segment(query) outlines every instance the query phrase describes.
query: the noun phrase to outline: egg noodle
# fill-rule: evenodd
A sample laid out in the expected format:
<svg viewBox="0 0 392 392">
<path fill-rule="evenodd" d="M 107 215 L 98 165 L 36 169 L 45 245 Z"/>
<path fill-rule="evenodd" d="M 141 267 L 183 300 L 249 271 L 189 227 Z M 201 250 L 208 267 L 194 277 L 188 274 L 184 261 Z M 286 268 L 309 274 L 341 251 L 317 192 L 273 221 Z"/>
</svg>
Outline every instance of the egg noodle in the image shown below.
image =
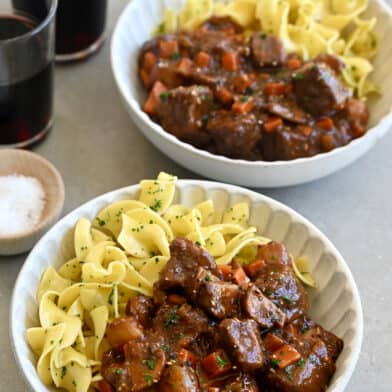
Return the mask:
<svg viewBox="0 0 392 392">
<path fill-rule="evenodd" d="M 340 57 L 346 65 L 343 75 L 343 79 L 354 94 L 363 99 L 372 92 L 378 92 L 377 88 L 368 78 L 374 67 L 370 61 L 375 55 L 378 48 L 378 42 L 373 32 L 377 18 L 365 19 L 360 16 L 368 7 L 368 0 L 242 0 L 224 1 L 202 0 L 186 0 L 184 7 L 178 14 L 172 10 L 166 10 L 163 22 L 157 27 L 157 32 L 164 33 L 172 33 L 178 30 L 193 30 L 213 15 L 222 16 L 229 16 L 248 31 L 262 31 L 280 38 L 288 52 L 300 55 L 305 61 L 323 53 L 335 54 Z"/>
<path fill-rule="evenodd" d="M 27 338 L 29 345 L 39 358 L 37 364 L 38 375 L 45 384 L 63 388 L 69 391 L 85 392 L 93 389 L 96 382 L 102 379 L 100 369 L 103 352 L 110 348 L 105 336 L 106 326 L 114 318 L 124 315 L 127 299 L 141 294 L 152 295 L 154 282 L 158 280 L 160 271 L 170 257 L 169 243 L 176 237 L 186 237 L 209 251 L 218 264 L 228 264 L 234 259 L 244 264 L 254 259 L 258 245 L 269 243 L 269 239 L 256 234 L 256 228 L 248 226 L 249 208 L 248 203 L 237 203 L 224 212 L 216 209 L 212 201 L 208 200 L 189 208 L 183 205 L 173 203 L 177 178 L 161 172 L 156 180 L 145 180 L 140 182 L 140 192 L 138 200 L 125 200 L 114 202 L 99 212 L 93 222 L 83 218 L 79 219 L 74 230 L 74 258 L 63 264 L 59 270 L 49 267 L 43 275 L 37 293 L 40 326 L 28 329 Z M 314 285 L 307 268 L 305 260 L 296 266 L 295 271 L 306 284 Z"/>
</svg>

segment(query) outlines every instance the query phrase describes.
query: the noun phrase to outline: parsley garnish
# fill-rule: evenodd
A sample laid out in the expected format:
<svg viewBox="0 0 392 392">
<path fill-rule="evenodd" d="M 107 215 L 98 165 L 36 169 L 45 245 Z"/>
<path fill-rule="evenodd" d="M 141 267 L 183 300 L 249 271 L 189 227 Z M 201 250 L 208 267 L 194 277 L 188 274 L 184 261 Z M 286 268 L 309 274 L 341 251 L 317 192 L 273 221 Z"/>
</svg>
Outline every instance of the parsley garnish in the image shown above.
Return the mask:
<svg viewBox="0 0 392 392">
<path fill-rule="evenodd" d="M 61 379 L 63 379 L 67 373 L 67 367 L 63 366 L 65 367 L 62 367 L 61 372 Z"/>
<path fill-rule="evenodd" d="M 249 98 L 247 95 L 245 95 L 241 97 L 241 102 L 248 102 Z"/>
<path fill-rule="evenodd" d="M 229 362 L 225 359 L 220 356 L 221 355 L 215 354 L 216 360 L 218 364 L 221 368 L 224 368 Z"/>
<path fill-rule="evenodd" d="M 170 96 L 171 98 L 171 92 L 169 91 L 165 91 L 167 92 L 162 92 L 159 96 L 161 101 L 163 102 L 167 100 Z"/>
<path fill-rule="evenodd" d="M 121 373 L 121 369 L 120 368 L 116 368 L 114 372 L 115 372 L 116 375 L 120 375 Z"/>
<path fill-rule="evenodd" d="M 145 373 L 143 375 L 144 379 L 149 387 L 150 386 L 153 384 L 154 379 L 152 375 Z"/>
<path fill-rule="evenodd" d="M 275 369 L 278 368 L 280 362 L 281 361 L 275 358 L 274 358 L 269 362 L 271 362 L 271 366 Z"/>
<path fill-rule="evenodd" d="M 171 310 L 173 311 L 170 311 L 164 323 L 164 326 L 167 327 L 171 326 L 172 325 L 177 324 L 179 319 L 179 315 L 177 314 L 176 310 Z"/>
<path fill-rule="evenodd" d="M 103 226 L 107 223 L 106 222 L 98 217 L 96 217 L 96 219 L 99 225 L 100 226 L 102 227 Z"/>
<path fill-rule="evenodd" d="M 292 373 L 292 368 L 290 367 L 286 367 L 285 370 L 285 372 L 289 380 L 292 381 L 293 378 Z"/>
<path fill-rule="evenodd" d="M 264 293 L 265 295 L 269 297 L 270 296 L 273 294 L 273 291 L 269 289 L 267 289 Z"/>
<path fill-rule="evenodd" d="M 155 360 L 151 358 L 152 359 L 148 359 L 144 361 L 146 365 L 150 370 L 154 370 L 155 368 Z"/>
<path fill-rule="evenodd" d="M 212 279 L 210 275 L 208 273 L 205 277 L 205 281 L 206 281 L 210 282 Z"/>
<path fill-rule="evenodd" d="M 293 302 L 293 301 L 290 297 L 286 296 L 281 297 L 289 304 L 292 304 Z"/>
<path fill-rule="evenodd" d="M 262 39 L 266 39 L 267 38 L 267 34 L 265 33 L 261 33 L 260 36 Z"/>
<path fill-rule="evenodd" d="M 181 58 L 180 54 L 179 52 L 175 52 L 169 57 L 173 60 L 177 60 Z"/>
<path fill-rule="evenodd" d="M 161 208 L 161 204 L 162 204 L 161 200 L 157 199 L 156 198 L 154 204 L 150 206 L 151 209 L 155 212 L 156 212 Z"/>
<path fill-rule="evenodd" d="M 111 291 L 108 297 L 108 303 L 111 305 L 113 305 L 114 287 L 115 286 L 113 286 Z"/>
<path fill-rule="evenodd" d="M 306 362 L 302 359 L 300 359 L 297 363 L 297 367 L 303 367 L 305 363 Z"/>
<path fill-rule="evenodd" d="M 294 75 L 294 77 L 295 79 L 299 80 L 304 79 L 304 74 L 301 72 L 297 73 Z"/>
</svg>

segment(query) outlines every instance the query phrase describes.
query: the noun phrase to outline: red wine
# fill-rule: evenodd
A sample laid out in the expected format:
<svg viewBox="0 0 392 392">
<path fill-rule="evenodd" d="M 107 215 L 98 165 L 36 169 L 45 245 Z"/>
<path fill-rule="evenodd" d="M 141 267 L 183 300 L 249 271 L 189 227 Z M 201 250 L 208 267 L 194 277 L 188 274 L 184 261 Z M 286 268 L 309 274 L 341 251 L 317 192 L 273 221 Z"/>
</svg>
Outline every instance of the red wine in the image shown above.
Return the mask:
<svg viewBox="0 0 392 392">
<path fill-rule="evenodd" d="M 41 133 L 46 130 L 52 118 L 53 64 L 48 62 L 42 69 L 37 71 L 29 77 L 22 80 L 18 80 L 8 84 L 0 83 L 0 145 L 15 144 L 23 145 L 24 142 L 39 139 Z M 13 15 L 0 15 L 0 40 L 15 38 L 30 32 L 37 24 L 34 20 L 23 16 Z"/>
<path fill-rule="evenodd" d="M 107 5 L 107 0 L 59 0 L 56 23 L 57 23 L 56 32 L 56 53 L 60 55 L 70 54 L 79 52 L 88 48 L 93 44 L 98 41 L 104 32 L 105 28 Z"/>
</svg>

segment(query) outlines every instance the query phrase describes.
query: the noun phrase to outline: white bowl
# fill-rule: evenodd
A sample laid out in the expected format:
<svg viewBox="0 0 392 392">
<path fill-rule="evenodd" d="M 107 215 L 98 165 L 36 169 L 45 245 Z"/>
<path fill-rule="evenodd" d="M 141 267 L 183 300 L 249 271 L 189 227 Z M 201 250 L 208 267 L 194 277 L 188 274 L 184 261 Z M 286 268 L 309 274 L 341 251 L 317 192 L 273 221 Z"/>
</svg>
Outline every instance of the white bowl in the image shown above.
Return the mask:
<svg viewBox="0 0 392 392">
<path fill-rule="evenodd" d="M 323 326 L 332 331 L 344 340 L 344 349 L 337 363 L 337 371 L 327 392 L 342 392 L 350 379 L 360 353 L 363 331 L 363 317 L 359 293 L 350 271 L 342 257 L 330 241 L 312 224 L 293 210 L 274 200 L 262 195 L 234 186 L 211 182 L 183 180 L 178 182 L 175 201 L 190 206 L 207 199 L 212 199 L 218 208 L 225 209 L 232 204 L 244 200 L 250 204 L 250 223 L 257 227 L 259 233 L 286 244 L 290 252 L 296 257 L 304 255 L 309 258 L 312 272 L 318 284 L 318 288 L 309 291 L 310 301 L 310 315 Z M 38 377 L 35 367 L 37 359 L 29 348 L 26 339 L 26 329 L 38 325 L 36 293 L 42 273 L 50 266 L 57 267 L 73 256 L 73 243 L 72 234 L 75 223 L 81 216 L 91 219 L 106 205 L 114 201 L 138 197 L 139 186 L 135 185 L 105 194 L 83 205 L 68 215 L 59 222 L 43 237 L 30 254 L 20 272 L 15 285 L 10 312 L 10 331 L 12 345 L 18 365 L 28 384 L 35 392 L 49 392 L 57 389 L 44 386 Z"/>
<path fill-rule="evenodd" d="M 392 77 L 390 73 L 389 62 L 392 57 L 392 47 L 387 39 L 381 39 L 392 35 L 392 11 L 383 0 L 370 0 L 368 15 L 376 16 L 378 20 L 376 33 L 380 38 L 380 49 L 374 63 L 375 69 L 373 80 L 383 87 L 383 96 L 371 105 L 371 127 L 367 134 L 345 146 L 323 154 L 308 158 L 302 158 L 291 161 L 277 161 L 273 162 L 236 160 L 212 154 L 183 142 L 167 132 L 159 125 L 155 123 L 142 111 L 141 107 L 146 95 L 138 77 L 137 66 L 138 53 L 143 43 L 151 38 L 151 32 L 162 20 L 165 7 L 179 10 L 184 0 L 132 0 L 119 19 L 113 36 L 111 52 L 113 73 L 125 106 L 129 114 L 143 134 L 160 150 L 179 164 L 209 178 L 251 187 L 278 187 L 299 184 L 321 178 L 345 167 L 367 152 L 389 129 L 392 123 L 391 105 L 392 101 Z"/>
</svg>

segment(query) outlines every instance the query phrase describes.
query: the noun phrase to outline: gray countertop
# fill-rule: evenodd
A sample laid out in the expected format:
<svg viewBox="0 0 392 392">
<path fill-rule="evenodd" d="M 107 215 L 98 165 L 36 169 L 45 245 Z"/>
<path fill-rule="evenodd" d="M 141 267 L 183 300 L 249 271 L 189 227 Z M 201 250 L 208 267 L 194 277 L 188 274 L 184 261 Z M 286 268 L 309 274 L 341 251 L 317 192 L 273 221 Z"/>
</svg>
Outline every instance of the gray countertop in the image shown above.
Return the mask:
<svg viewBox="0 0 392 392">
<path fill-rule="evenodd" d="M 360 290 L 364 311 L 365 333 L 361 356 L 347 391 L 359 392 L 377 391 L 382 392 L 392 391 L 391 371 L 392 365 L 392 303 L 389 297 L 392 286 L 392 253 L 389 247 L 392 243 L 392 133 L 389 133 L 372 151 L 353 165 L 329 177 L 306 185 L 274 190 L 257 190 L 285 203 L 307 217 L 331 239 L 344 256 L 352 271 Z M 55 163 L 63 177 L 66 189 L 65 214 L 86 201 L 107 191 L 138 182 L 144 178 L 153 178 L 161 169 L 183 178 L 198 178 L 200 177 L 180 167 L 165 156 L 144 139 L 132 123 L 122 105 L 113 80 L 109 61 L 110 44 L 109 39 L 101 52 L 84 63 L 56 67 L 56 120 L 54 128 L 46 140 L 33 150 Z M 0 318 L 3 322 L 0 332 L 0 391 L 22 392 L 27 389 L 18 373 L 9 342 L 8 317 L 11 294 L 17 274 L 26 257 L 22 255 L 17 257 L 0 258 Z M 110 0 L 109 34 L 111 34 L 115 21 L 128 0 Z"/>
</svg>

